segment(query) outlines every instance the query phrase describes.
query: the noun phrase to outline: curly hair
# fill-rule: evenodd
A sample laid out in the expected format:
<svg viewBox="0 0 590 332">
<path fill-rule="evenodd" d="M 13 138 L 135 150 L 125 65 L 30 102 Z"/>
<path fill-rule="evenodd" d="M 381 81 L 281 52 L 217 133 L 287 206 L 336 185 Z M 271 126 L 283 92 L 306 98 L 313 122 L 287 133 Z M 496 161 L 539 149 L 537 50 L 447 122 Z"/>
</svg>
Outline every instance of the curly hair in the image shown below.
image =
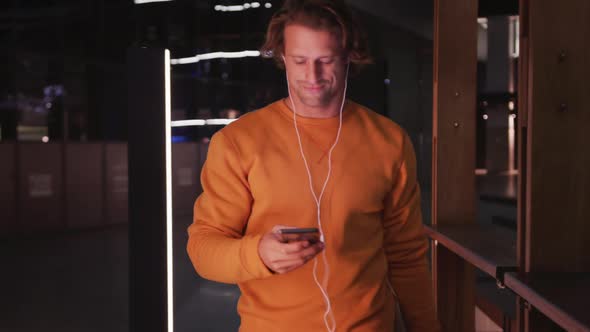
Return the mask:
<svg viewBox="0 0 590 332">
<path fill-rule="evenodd" d="M 363 66 L 372 62 L 368 48 L 366 36 L 348 7 L 343 0 L 286 0 L 282 8 L 273 15 L 267 29 L 265 42 L 260 50 L 263 57 L 273 58 L 279 67 L 284 69 L 282 58 L 284 50 L 284 31 L 286 26 L 290 24 L 300 24 L 314 29 L 331 31 L 341 40 L 342 46 L 351 64 L 351 68 L 355 73 Z"/>
</svg>

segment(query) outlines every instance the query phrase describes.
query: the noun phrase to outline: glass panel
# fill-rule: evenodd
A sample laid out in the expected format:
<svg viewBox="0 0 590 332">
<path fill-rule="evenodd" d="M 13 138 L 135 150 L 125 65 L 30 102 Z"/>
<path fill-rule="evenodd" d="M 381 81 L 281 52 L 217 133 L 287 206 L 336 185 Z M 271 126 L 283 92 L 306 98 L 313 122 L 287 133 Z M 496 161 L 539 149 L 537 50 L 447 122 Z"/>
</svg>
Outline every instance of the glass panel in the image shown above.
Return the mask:
<svg viewBox="0 0 590 332">
<path fill-rule="evenodd" d="M 518 84 L 518 16 L 491 16 L 478 18 L 478 81 L 477 128 L 477 166 L 476 172 L 479 197 L 479 221 L 486 223 L 491 223 L 506 227 L 516 232 L 516 200 L 518 171 L 517 166 L 517 112 L 518 98 L 516 89 Z"/>
<path fill-rule="evenodd" d="M 3 264 L 0 282 L 3 286 L 0 308 L 0 331 L 128 331 L 127 148 L 125 140 L 127 127 L 125 54 L 126 48 L 133 43 L 133 3 L 127 0 L 75 0 L 27 1 L 0 1 L 0 130 L 1 162 L 9 171 L 0 178 L 1 192 L 8 192 L 10 209 L 2 203 L 0 221 L 0 258 Z"/>
<path fill-rule="evenodd" d="M 478 199 L 477 204 L 477 218 L 479 223 L 496 226 L 509 232 L 516 240 L 517 204 L 517 181 L 518 177 L 517 162 L 517 113 L 518 97 L 517 93 L 518 79 L 518 16 L 495 14 L 478 18 L 478 49 L 476 127 L 476 179 Z M 495 324 L 502 325 L 498 330 L 509 329 L 516 319 L 515 295 L 508 290 L 498 288 L 494 277 L 478 270 L 476 282 L 476 302 L 479 306 L 476 312 L 476 326 L 490 326 L 490 304 L 501 313 L 502 323 L 496 319 Z M 498 247 L 510 247 L 510 243 L 498 243 Z M 516 247 L 512 250 L 516 257 Z"/>
</svg>

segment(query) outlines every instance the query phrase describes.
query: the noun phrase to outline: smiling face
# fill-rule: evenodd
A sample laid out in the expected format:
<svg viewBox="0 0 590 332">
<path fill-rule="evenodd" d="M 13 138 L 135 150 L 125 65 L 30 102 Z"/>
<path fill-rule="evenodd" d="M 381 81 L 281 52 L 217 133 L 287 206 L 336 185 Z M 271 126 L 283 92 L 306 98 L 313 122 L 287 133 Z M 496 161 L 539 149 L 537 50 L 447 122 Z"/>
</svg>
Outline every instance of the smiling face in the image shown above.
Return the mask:
<svg viewBox="0 0 590 332">
<path fill-rule="evenodd" d="M 346 78 L 346 57 L 340 41 L 337 35 L 327 30 L 315 30 L 306 26 L 297 24 L 290 24 L 285 27 L 284 34 L 284 49 L 285 65 L 288 77 L 291 93 L 295 95 L 299 102 L 308 108 L 323 109 L 339 107 L 344 89 L 344 82 Z"/>
</svg>

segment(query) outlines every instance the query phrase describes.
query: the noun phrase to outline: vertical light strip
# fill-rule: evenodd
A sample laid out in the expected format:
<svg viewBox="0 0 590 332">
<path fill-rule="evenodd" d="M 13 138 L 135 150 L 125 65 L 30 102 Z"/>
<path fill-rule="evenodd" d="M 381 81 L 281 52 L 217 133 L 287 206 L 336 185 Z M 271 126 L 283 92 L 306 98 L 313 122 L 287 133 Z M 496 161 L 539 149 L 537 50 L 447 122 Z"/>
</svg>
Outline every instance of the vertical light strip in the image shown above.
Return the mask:
<svg viewBox="0 0 590 332">
<path fill-rule="evenodd" d="M 166 229 L 167 269 L 167 296 L 168 332 L 173 332 L 174 325 L 173 322 L 173 241 L 172 196 L 172 189 L 171 132 L 171 87 L 170 70 L 171 66 L 170 59 L 170 51 L 165 49 L 165 64 L 164 68 L 165 84 L 165 151 L 166 195 Z"/>
<path fill-rule="evenodd" d="M 519 31 L 520 27 L 519 26 L 519 16 L 510 16 L 509 19 L 509 54 L 511 58 L 519 58 L 519 42 L 520 38 Z"/>
<path fill-rule="evenodd" d="M 509 173 L 513 173 L 516 170 L 514 166 L 515 158 L 514 159 L 515 147 L 515 115 L 511 113 L 508 117 L 508 169 Z"/>
</svg>

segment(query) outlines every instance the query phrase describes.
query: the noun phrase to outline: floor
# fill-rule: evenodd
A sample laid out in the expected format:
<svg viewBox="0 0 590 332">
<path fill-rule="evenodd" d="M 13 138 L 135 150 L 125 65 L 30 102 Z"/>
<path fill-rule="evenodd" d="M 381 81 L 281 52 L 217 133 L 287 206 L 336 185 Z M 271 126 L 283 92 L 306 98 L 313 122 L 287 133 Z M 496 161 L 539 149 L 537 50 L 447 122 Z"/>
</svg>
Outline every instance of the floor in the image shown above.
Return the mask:
<svg viewBox="0 0 590 332">
<path fill-rule="evenodd" d="M 4 265 L 0 277 L 2 288 L 2 301 L 0 301 L 0 331 L 128 331 L 128 325 L 128 282 L 127 231 L 125 226 L 118 226 L 103 230 L 47 236 L 38 236 L 7 241 L 3 240 L 0 245 L 0 257 Z"/>
<path fill-rule="evenodd" d="M 56 234 L 39 234 L 24 238 L 0 240 L 0 259 L 2 266 L 0 277 L 0 332 L 26 332 L 41 331 L 77 332 L 128 331 L 128 233 L 126 225 L 114 225 L 99 230 L 81 231 Z M 213 283 L 199 278 L 194 271 L 184 251 L 186 240 L 186 227 L 190 222 L 190 217 L 176 219 L 174 256 L 175 276 L 175 332 L 210 331 L 236 331 L 239 325 L 239 318 L 235 310 L 239 292 L 236 286 Z M 515 217 L 515 206 L 504 204 L 504 209 L 485 205 L 505 203 L 480 203 L 480 219 L 489 218 L 493 212 Z M 513 193 L 514 178 L 502 178 L 503 182 L 495 180 L 486 186 L 486 190 L 498 190 L 499 194 Z M 488 321 L 480 319 L 486 331 L 496 331 L 496 327 L 487 325 Z M 483 314 L 477 311 L 477 318 Z"/>
<path fill-rule="evenodd" d="M 475 312 L 476 332 L 501 332 L 503 331 L 501 327 L 500 327 L 496 324 L 490 318 L 486 316 L 486 314 L 476 307 Z"/>
<path fill-rule="evenodd" d="M 21 332 L 44 331 L 75 332 L 92 331 L 125 332 L 129 330 L 128 313 L 128 233 L 126 225 L 117 225 L 100 230 L 75 232 L 51 237 L 35 236 L 24 239 L 0 241 L 0 256 L 3 266 L 0 276 L 1 293 L 0 308 L 0 331 Z M 200 331 L 236 331 L 239 325 L 239 318 L 235 310 L 239 292 L 236 286 L 215 283 L 199 278 L 194 271 L 184 251 L 175 248 L 175 332 Z M 186 232 L 179 227 L 175 235 L 176 243 L 185 244 Z"/>
</svg>

